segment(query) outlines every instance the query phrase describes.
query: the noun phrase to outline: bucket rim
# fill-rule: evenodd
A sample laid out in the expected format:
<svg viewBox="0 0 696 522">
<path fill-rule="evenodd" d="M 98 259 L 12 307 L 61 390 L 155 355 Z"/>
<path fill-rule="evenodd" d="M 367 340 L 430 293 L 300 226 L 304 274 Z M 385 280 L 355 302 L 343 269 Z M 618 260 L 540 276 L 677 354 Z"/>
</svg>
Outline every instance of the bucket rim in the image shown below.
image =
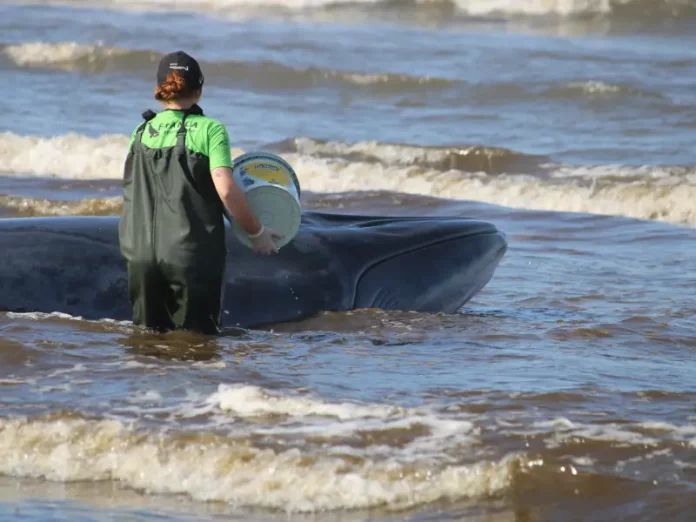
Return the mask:
<svg viewBox="0 0 696 522">
<path fill-rule="evenodd" d="M 280 163 L 288 170 L 295 186 L 299 197 L 302 195 L 299 180 L 295 171 L 291 165 L 283 158 L 279 155 L 273 152 L 260 149 L 259 150 L 249 151 L 234 158 L 232 164 L 232 170 L 236 169 L 239 164 L 245 161 L 252 160 L 256 158 L 264 158 L 271 159 Z"/>
</svg>

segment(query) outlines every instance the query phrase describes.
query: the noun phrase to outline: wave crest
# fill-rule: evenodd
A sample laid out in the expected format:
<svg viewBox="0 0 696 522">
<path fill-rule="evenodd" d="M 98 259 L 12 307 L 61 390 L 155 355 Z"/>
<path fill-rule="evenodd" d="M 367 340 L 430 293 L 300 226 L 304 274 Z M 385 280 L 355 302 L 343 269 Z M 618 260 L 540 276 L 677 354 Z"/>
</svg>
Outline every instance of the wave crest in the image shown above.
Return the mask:
<svg viewBox="0 0 696 522">
<path fill-rule="evenodd" d="M 249 386 L 222 386 L 191 414 L 200 414 L 201 410 L 226 417 L 225 422 L 213 431 L 186 431 L 169 426 L 164 430 L 142 427 L 132 422 L 86 418 L 76 412 L 59 412 L 35 418 L 0 418 L 0 473 L 16 477 L 41 477 L 57 481 L 88 481 L 117 480 L 128 487 L 158 493 L 180 493 L 202 501 L 222 501 L 238 506 L 261 507 L 296 512 L 375 508 L 391 511 L 426 505 L 438 501 L 485 497 L 508 489 L 523 458 L 514 455 L 497 460 L 479 459 L 471 450 L 465 460 L 442 457 L 443 446 L 462 448 L 472 427 L 471 423 L 371 404 L 341 404 L 291 396 Z M 263 422 L 263 415 L 290 415 L 295 423 Z M 389 445 L 401 430 L 404 446 L 394 447 Z M 238 416 L 230 423 L 230 415 Z"/>
<path fill-rule="evenodd" d="M 307 138 L 298 138 L 279 145 L 292 150 L 282 155 L 294 166 L 304 190 L 319 193 L 338 193 L 362 191 L 388 191 L 460 200 L 472 200 L 518 208 L 617 215 L 696 226 L 696 167 L 642 166 L 580 166 L 540 164 L 537 158 L 524 156 L 505 149 L 490 148 L 470 149 L 480 153 L 469 156 L 455 152 L 466 148 L 434 148 L 372 142 L 351 143 L 324 142 Z M 42 138 L 0 133 L 0 171 L 10 175 L 31 175 L 69 179 L 120 179 L 128 141 L 126 136 L 111 135 L 97 138 L 75 135 Z M 21 201 L 9 199 L 4 203 L 17 209 L 54 215 L 72 207 L 59 202 L 46 204 L 39 200 Z M 119 203 L 109 199 L 76 207 L 77 212 L 115 211 Z M 232 149 L 233 158 L 243 153 L 241 149 Z"/>
<path fill-rule="evenodd" d="M 281 90 L 313 87 L 317 85 L 350 87 L 388 93 L 395 93 L 448 88 L 458 82 L 451 79 L 393 73 L 374 73 L 336 70 L 313 67 L 295 68 L 273 62 L 254 62 L 224 61 L 220 62 L 202 62 L 201 65 L 209 78 L 224 82 L 250 84 L 256 87 Z M 18 67 L 41 67 L 72 71 L 98 72 L 111 71 L 124 71 L 149 77 L 161 57 L 159 53 L 148 50 L 133 50 L 94 44 L 32 42 L 1 47 L 2 52 Z"/>
<path fill-rule="evenodd" d="M 443 171 L 456 170 L 467 172 L 476 172 L 497 173 L 519 169 L 524 166 L 536 165 L 541 158 L 527 155 L 502 148 L 476 145 L 468 145 L 444 147 L 427 147 L 414 145 L 383 143 L 375 141 L 348 143 L 319 140 L 304 137 L 300 137 L 285 143 L 289 151 L 304 155 L 322 158 L 338 158 L 356 162 L 379 163 L 389 166 L 401 166 L 406 167 L 415 166 Z"/>
<path fill-rule="evenodd" d="M 121 197 L 97 198 L 88 198 L 75 201 L 63 200 L 52 200 L 44 198 L 19 197 L 14 196 L 0 195 L 0 207 L 12 210 L 14 214 L 24 217 L 45 216 L 94 215 L 114 215 L 120 213 L 123 201 Z"/>
</svg>

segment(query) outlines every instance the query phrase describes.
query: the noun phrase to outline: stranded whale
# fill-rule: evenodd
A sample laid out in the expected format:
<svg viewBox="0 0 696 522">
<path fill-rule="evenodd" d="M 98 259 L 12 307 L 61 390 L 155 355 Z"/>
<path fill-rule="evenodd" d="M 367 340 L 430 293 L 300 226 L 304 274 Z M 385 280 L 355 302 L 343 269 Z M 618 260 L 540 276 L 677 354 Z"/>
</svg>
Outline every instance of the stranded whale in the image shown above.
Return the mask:
<svg viewBox="0 0 696 522">
<path fill-rule="evenodd" d="M 361 308 L 454 313 L 488 283 L 507 249 L 506 236 L 489 223 L 465 218 L 361 216 L 305 211 L 298 235 L 275 256 L 258 256 L 228 233 L 228 265 L 222 326 L 252 327 L 301 319 L 323 311 L 344 311 Z M 127 297 L 125 266 L 118 245 L 118 217 L 73 217 L 0 219 L 0 310 L 20 312 L 61 312 L 89 319 L 131 320 L 131 309 Z"/>
</svg>

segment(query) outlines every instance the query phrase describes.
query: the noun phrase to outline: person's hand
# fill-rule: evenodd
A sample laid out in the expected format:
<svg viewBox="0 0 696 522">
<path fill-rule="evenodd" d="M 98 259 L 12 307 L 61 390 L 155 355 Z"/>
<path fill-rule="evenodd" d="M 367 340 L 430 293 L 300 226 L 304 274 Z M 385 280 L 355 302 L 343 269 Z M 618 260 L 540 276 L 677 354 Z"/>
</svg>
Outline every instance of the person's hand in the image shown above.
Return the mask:
<svg viewBox="0 0 696 522">
<path fill-rule="evenodd" d="M 249 238 L 253 245 L 253 249 L 256 254 L 263 255 L 278 254 L 278 249 L 275 245 L 273 240 L 280 240 L 284 238 L 283 235 L 272 229 L 262 226 L 262 230 L 256 235 L 249 235 Z"/>
</svg>

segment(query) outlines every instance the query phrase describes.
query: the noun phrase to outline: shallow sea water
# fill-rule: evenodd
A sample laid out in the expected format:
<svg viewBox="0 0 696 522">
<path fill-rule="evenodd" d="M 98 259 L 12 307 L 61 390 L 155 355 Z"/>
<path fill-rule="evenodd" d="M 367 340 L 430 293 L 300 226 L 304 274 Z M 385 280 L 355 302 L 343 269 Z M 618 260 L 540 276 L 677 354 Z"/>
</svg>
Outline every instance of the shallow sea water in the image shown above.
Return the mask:
<svg viewBox="0 0 696 522">
<path fill-rule="evenodd" d="M 497 12 L 478 2 L 445 3 L 286 4 L 285 10 L 224 0 L 178 5 L 108 1 L 90 9 L 78 2 L 36 4 L 13 2 L 0 5 L 0 76 L 14 95 L 0 101 L 0 216 L 119 214 L 122 161 L 128 134 L 148 106 L 158 52 L 184 47 L 202 58 L 207 85 L 203 108 L 229 126 L 235 152 L 265 147 L 283 154 L 295 167 L 305 190 L 303 208 L 384 215 L 470 216 L 492 222 L 508 235 L 509 249 L 490 283 L 456 315 L 370 310 L 322 314 L 302 321 L 247 331 L 231 330 L 216 340 L 181 332 L 157 335 L 114 321 L 91 322 L 60 314 L 0 313 L 0 518 L 4 520 L 356 520 L 589 521 L 689 521 L 696 510 L 696 262 L 695 93 L 694 8 L 688 3 L 633 3 L 602 12 L 583 13 L 581 4 L 559 3 L 550 15 L 535 13 L 537 3 L 501 3 Z M 57 101 L 56 84 L 80 93 Z"/>
</svg>

